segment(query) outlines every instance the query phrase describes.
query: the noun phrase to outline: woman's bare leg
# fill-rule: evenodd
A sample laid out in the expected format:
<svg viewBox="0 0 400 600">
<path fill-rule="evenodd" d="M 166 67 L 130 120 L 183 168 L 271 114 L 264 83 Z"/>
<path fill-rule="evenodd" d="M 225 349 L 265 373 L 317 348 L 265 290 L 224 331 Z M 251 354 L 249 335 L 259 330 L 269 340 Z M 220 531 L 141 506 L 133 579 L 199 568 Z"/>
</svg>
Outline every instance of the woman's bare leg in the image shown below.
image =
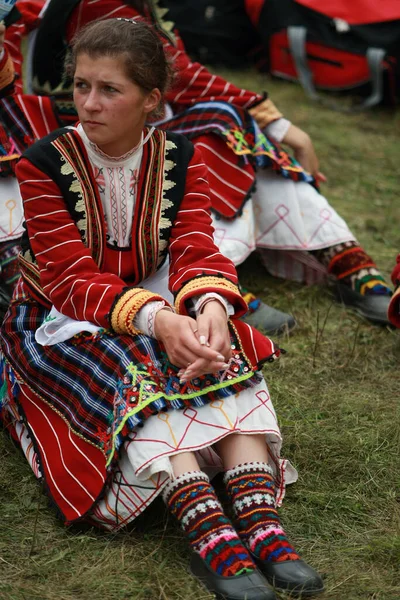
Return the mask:
<svg viewBox="0 0 400 600">
<path fill-rule="evenodd" d="M 188 473 L 194 471 L 200 471 L 199 465 L 195 455 L 193 452 L 186 452 L 169 457 L 173 470 L 175 479 L 185 473 Z"/>
<path fill-rule="evenodd" d="M 240 464 L 252 462 L 261 462 L 268 463 L 268 449 L 264 435 L 251 435 L 231 434 L 219 441 L 215 446 L 218 453 L 223 463 L 225 471 L 231 469 Z"/>
</svg>

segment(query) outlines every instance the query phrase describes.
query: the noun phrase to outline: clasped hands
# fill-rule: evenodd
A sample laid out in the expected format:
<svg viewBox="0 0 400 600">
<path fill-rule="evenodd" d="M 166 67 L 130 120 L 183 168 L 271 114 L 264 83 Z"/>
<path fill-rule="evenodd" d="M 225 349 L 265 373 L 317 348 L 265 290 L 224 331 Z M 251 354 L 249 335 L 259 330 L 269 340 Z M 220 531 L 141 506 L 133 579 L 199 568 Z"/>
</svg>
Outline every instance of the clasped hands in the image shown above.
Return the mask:
<svg viewBox="0 0 400 600">
<path fill-rule="evenodd" d="M 196 319 L 181 315 L 165 310 L 160 310 L 157 314 L 155 320 L 155 334 L 158 340 L 162 342 L 166 350 L 170 362 L 181 369 L 178 374 L 182 383 L 205 374 L 215 373 L 224 369 L 228 368 L 231 357 L 231 345 L 226 312 L 221 303 L 216 300 L 206 303 L 202 312 Z"/>
</svg>

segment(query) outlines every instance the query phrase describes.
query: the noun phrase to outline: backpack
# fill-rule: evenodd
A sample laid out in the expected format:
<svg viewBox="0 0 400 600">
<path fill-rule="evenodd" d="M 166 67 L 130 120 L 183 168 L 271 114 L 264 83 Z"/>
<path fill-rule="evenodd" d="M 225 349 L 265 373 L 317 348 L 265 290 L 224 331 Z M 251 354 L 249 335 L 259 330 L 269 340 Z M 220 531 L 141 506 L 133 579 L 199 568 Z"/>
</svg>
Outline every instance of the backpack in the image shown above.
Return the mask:
<svg viewBox="0 0 400 600">
<path fill-rule="evenodd" d="M 259 16 L 259 29 L 268 57 L 268 70 L 272 75 L 291 80 L 298 80 L 311 98 L 326 103 L 317 92 L 317 88 L 330 91 L 355 91 L 367 96 L 355 109 L 364 109 L 381 103 L 394 106 L 400 96 L 400 0 L 323 0 L 265 0 Z M 335 108 L 339 106 L 328 103 Z"/>
<path fill-rule="evenodd" d="M 248 66 L 250 61 L 249 56 L 254 46 L 254 40 L 258 38 L 258 34 L 246 12 L 244 0 L 163 0 L 161 4 L 168 9 L 167 18 L 174 22 L 184 43 L 187 53 L 194 59 L 209 65 L 223 65 L 233 68 Z"/>
</svg>

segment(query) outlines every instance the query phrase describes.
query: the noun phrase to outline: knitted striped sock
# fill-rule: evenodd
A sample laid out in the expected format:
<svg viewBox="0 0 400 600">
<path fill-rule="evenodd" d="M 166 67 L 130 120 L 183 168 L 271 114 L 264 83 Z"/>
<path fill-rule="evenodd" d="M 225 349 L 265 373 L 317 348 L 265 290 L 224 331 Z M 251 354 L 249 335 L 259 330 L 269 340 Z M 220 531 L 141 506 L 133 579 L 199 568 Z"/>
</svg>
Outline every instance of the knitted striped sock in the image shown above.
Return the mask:
<svg viewBox="0 0 400 600">
<path fill-rule="evenodd" d="M 206 474 L 200 471 L 196 471 L 183 474 L 168 484 L 163 493 L 164 500 L 174 516 L 176 517 L 187 537 L 193 550 L 197 552 L 213 571 L 222 576 L 233 576 L 252 571 L 256 568 L 249 554 L 229 520 L 225 515 L 214 490 Z"/>
<path fill-rule="evenodd" d="M 232 504 L 236 519 L 235 523 L 240 536 L 252 553 L 261 560 L 279 562 L 299 559 L 298 555 L 290 544 L 282 527 L 275 506 L 275 487 L 272 469 L 264 462 L 251 462 L 240 465 L 226 472 L 224 479 Z"/>
<path fill-rule="evenodd" d="M 335 277 L 339 282 L 344 284 L 363 295 L 374 294 L 378 294 L 391 295 L 391 290 L 386 284 L 384 279 L 378 270 L 375 263 L 355 241 L 351 241 L 336 245 L 312 252 L 312 253 L 320 262 L 326 266 L 329 273 Z"/>
</svg>

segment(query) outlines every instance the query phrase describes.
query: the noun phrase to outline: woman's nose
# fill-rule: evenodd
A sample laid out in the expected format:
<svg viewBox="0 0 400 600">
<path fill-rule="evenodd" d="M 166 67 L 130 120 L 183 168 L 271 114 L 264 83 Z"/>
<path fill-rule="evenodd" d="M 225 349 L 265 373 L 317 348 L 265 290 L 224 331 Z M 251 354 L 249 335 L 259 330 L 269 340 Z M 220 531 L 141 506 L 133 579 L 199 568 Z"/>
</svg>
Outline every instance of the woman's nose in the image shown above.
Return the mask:
<svg viewBox="0 0 400 600">
<path fill-rule="evenodd" d="M 85 109 L 89 111 L 99 110 L 100 105 L 98 92 L 94 89 L 92 89 L 86 96 L 84 104 Z"/>
</svg>

